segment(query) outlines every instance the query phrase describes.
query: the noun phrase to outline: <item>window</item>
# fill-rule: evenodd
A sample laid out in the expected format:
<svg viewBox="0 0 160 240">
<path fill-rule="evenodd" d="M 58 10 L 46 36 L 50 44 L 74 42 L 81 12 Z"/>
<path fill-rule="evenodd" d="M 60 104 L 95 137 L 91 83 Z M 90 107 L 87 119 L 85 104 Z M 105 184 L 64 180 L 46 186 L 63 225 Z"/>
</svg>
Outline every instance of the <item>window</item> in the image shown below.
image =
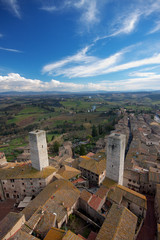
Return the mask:
<svg viewBox="0 0 160 240">
<path fill-rule="evenodd" d="M 5 182 L 2 183 L 5 184 Z"/>
<path fill-rule="evenodd" d="M 25 192 L 25 190 L 22 191 Z"/>
<path fill-rule="evenodd" d="M 16 193 L 16 191 L 13 192 Z"/>
<path fill-rule="evenodd" d="M 5 186 L 4 189 L 5 190 L 6 190 Z"/>
<path fill-rule="evenodd" d="M 31 184 L 32 185 L 33 185 L 32 181 Z"/>
<path fill-rule="evenodd" d="M 131 182 L 131 179 L 129 179 L 129 182 Z"/>
<path fill-rule="evenodd" d="M 136 183 L 135 179 L 134 181 L 133 179 L 133 183 Z"/>
<path fill-rule="evenodd" d="M 19 198 L 19 195 L 17 195 L 17 198 Z"/>
<path fill-rule="evenodd" d="M 32 192 L 35 192 L 35 190 L 32 190 Z"/>
<path fill-rule="evenodd" d="M 41 183 L 38 184 L 41 185 Z"/>
<path fill-rule="evenodd" d="M 14 188 L 14 185 L 11 186 Z"/>
<path fill-rule="evenodd" d="M 14 179 L 10 179 L 11 182 L 14 182 Z"/>
<path fill-rule="evenodd" d="M 9 198 L 9 193 L 6 193 L 6 197 Z"/>
<path fill-rule="evenodd" d="M 21 184 L 24 185 L 24 183 Z"/>
</svg>

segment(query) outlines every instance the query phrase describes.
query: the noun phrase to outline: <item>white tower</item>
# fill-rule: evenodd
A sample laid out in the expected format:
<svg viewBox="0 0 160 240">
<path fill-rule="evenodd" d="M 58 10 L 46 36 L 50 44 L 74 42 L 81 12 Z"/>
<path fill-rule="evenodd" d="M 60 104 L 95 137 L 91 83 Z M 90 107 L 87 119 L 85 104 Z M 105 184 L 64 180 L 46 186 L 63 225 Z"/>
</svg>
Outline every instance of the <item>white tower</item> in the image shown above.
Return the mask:
<svg viewBox="0 0 160 240">
<path fill-rule="evenodd" d="M 47 147 L 46 139 L 46 135 L 45 131 L 41 130 L 37 130 L 29 133 L 30 151 L 32 164 L 33 168 L 34 168 L 40 171 L 44 168 L 48 166 L 49 166 L 48 156 Z"/>
<path fill-rule="evenodd" d="M 107 177 L 113 180 L 118 183 L 118 184 L 123 185 L 123 178 L 124 166 L 125 148 L 125 144 L 126 136 L 122 134 L 113 133 L 109 135 L 107 143 L 107 160 L 106 173 L 106 177 Z"/>
</svg>

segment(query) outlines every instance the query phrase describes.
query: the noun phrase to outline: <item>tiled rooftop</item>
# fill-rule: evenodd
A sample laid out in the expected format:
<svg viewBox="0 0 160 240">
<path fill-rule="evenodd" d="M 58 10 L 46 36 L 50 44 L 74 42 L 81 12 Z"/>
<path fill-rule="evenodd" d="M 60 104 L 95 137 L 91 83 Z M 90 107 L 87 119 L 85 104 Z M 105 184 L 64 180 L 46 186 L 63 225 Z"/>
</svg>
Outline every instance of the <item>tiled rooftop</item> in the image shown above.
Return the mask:
<svg viewBox="0 0 160 240">
<path fill-rule="evenodd" d="M 92 195 L 91 193 L 84 189 L 81 193 L 80 198 L 87 202 L 91 199 Z"/>
<path fill-rule="evenodd" d="M 68 180 L 74 177 L 75 177 L 81 173 L 80 171 L 75 168 L 65 165 L 61 168 L 60 168 L 58 172 L 57 173 L 63 177 L 63 178 Z"/>
<path fill-rule="evenodd" d="M 0 222 L 0 239 L 2 239 L 15 225 L 22 217 L 24 215 L 20 213 L 11 212 L 9 213 L 8 213 L 6 217 Z"/>
<path fill-rule="evenodd" d="M 12 167 L 5 167 L 0 169 L 0 179 L 4 180 L 7 179 L 13 179 L 30 178 L 45 178 L 47 177 L 56 171 L 56 169 L 55 168 L 50 166 L 45 168 L 41 171 L 39 171 L 33 168 L 32 167 L 30 164 L 19 164 Z"/>
<path fill-rule="evenodd" d="M 90 198 L 89 204 L 91 207 L 97 211 L 99 210 L 99 205 L 101 204 L 102 200 L 100 197 L 94 194 L 93 193 L 91 200 Z"/>
<path fill-rule="evenodd" d="M 133 240 L 135 235 L 135 231 L 137 222 L 137 217 L 126 208 L 122 206 L 116 205 L 118 204 L 113 204 L 101 228 L 96 238 L 96 240 Z"/>
<path fill-rule="evenodd" d="M 103 186 L 109 189 L 115 187 L 117 184 L 115 181 L 106 177 L 105 178 L 102 184 Z"/>
<path fill-rule="evenodd" d="M 108 194 L 109 189 L 102 185 L 101 187 L 100 185 L 100 187 L 95 194 L 101 198 L 102 200 L 105 196 L 106 198 L 107 192 Z"/>
<path fill-rule="evenodd" d="M 98 161 L 94 159 L 90 158 L 91 159 L 85 160 L 86 159 L 82 160 L 82 161 L 79 165 L 79 167 L 83 168 L 98 175 L 102 174 L 106 168 L 106 159 L 101 159 L 103 160 Z"/>
<path fill-rule="evenodd" d="M 57 240 L 62 240 L 63 237 L 65 233 L 65 231 L 58 228 L 54 228 L 52 227 L 49 231 L 44 239 L 45 240 L 54 240 L 52 239 Z"/>
<path fill-rule="evenodd" d="M 82 238 L 78 236 L 69 230 L 68 232 L 67 230 L 67 232 L 63 238 L 61 239 L 64 240 L 82 240 Z"/>
<path fill-rule="evenodd" d="M 114 188 L 116 189 L 111 189 L 108 194 L 108 198 L 113 201 L 119 204 L 120 204 L 123 198 L 124 196 L 125 198 L 125 199 L 129 200 L 129 201 L 134 203 L 140 207 L 147 209 L 147 200 L 145 196 L 130 189 L 126 187 L 119 185 L 118 185 Z"/>
<path fill-rule="evenodd" d="M 34 237 L 34 236 L 27 233 L 21 230 L 19 230 L 14 236 L 9 239 L 12 240 L 38 240 L 38 238 Z"/>
<path fill-rule="evenodd" d="M 67 208 L 70 208 L 78 199 L 80 195 L 80 191 L 70 182 L 66 180 L 62 179 L 60 179 L 53 182 L 48 185 L 38 194 L 36 198 L 31 201 L 26 208 L 22 211 L 25 215 L 27 220 L 31 217 L 34 212 L 40 207 L 52 214 L 55 213 L 57 214 L 57 221 L 58 221 L 66 214 Z"/>
</svg>

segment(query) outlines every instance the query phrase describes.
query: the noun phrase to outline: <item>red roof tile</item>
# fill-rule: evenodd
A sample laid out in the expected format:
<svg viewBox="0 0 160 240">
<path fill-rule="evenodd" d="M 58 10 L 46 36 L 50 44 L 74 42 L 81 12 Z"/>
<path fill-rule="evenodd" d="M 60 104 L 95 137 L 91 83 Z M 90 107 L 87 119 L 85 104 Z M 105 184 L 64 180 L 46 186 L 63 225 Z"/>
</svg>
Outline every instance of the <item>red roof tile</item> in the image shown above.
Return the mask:
<svg viewBox="0 0 160 240">
<path fill-rule="evenodd" d="M 102 200 L 102 199 L 94 194 L 93 193 L 91 200 L 89 201 L 89 205 L 94 209 L 97 211 Z"/>
</svg>

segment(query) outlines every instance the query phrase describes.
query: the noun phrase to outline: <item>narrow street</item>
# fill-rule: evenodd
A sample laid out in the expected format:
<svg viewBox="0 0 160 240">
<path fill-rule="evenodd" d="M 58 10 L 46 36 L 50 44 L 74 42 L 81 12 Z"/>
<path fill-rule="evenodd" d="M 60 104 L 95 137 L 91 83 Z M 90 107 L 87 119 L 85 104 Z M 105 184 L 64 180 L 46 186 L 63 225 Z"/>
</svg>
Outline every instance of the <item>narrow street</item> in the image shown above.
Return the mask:
<svg viewBox="0 0 160 240">
<path fill-rule="evenodd" d="M 136 240 L 155 240 L 156 238 L 156 233 L 157 227 L 155 214 L 154 209 L 154 197 L 149 196 L 145 196 L 147 197 L 147 211 L 146 218 L 142 227 L 140 231 Z"/>
</svg>

